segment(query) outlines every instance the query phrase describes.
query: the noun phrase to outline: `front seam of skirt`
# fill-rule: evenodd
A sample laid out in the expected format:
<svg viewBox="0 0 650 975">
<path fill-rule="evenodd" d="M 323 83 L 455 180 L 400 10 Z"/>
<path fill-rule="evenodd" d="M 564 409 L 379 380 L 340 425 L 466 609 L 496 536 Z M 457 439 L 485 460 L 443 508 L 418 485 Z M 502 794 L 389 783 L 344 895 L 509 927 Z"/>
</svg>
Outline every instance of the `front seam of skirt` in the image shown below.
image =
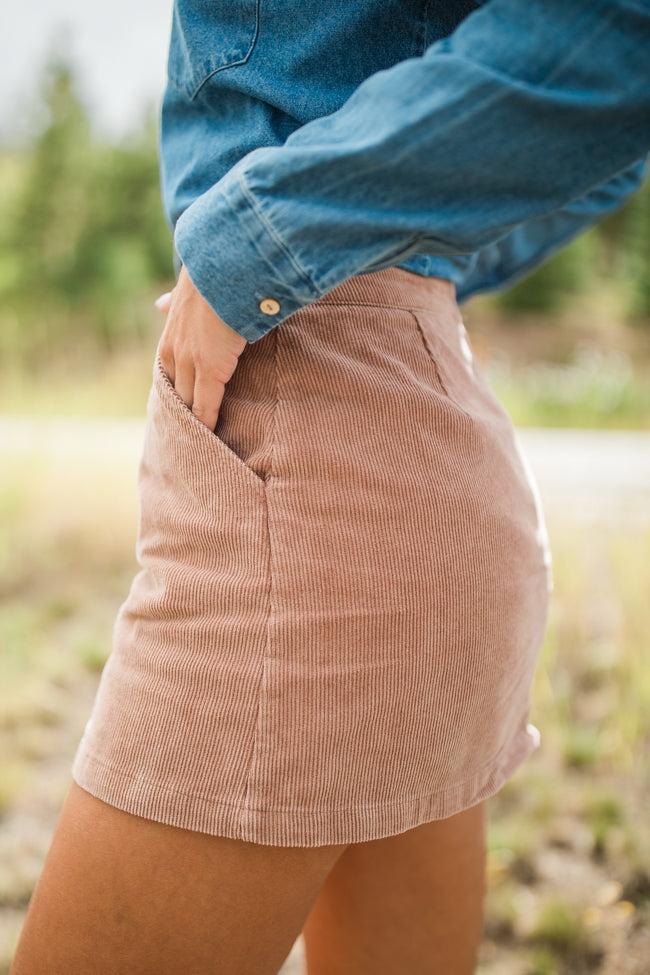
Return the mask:
<svg viewBox="0 0 650 975">
<path fill-rule="evenodd" d="M 264 708 L 267 701 L 267 670 L 271 654 L 271 634 L 274 615 L 273 584 L 274 578 L 270 491 L 276 475 L 276 452 L 278 433 L 277 413 L 280 400 L 279 392 L 278 353 L 279 331 L 275 329 L 273 335 L 273 354 L 274 398 L 271 440 L 271 459 L 268 475 L 264 485 L 264 528 L 266 536 L 268 583 L 267 597 L 266 648 L 262 663 L 262 669 L 258 694 L 258 708 L 250 762 L 246 777 L 246 787 L 242 813 L 242 839 L 251 825 L 248 814 L 255 811 L 256 807 L 250 804 L 251 794 L 255 795 L 254 780 L 258 747 L 261 737 L 260 731 L 264 721 Z"/>
</svg>

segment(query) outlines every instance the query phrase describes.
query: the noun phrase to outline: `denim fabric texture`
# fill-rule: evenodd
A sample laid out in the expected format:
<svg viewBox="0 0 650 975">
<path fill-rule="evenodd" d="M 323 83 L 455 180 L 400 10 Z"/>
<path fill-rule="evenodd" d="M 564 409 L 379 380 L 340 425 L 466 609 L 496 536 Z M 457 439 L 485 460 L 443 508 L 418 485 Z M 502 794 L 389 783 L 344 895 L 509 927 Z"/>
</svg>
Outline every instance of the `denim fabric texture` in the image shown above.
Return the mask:
<svg viewBox="0 0 650 975">
<path fill-rule="evenodd" d="M 650 0 L 445 0 L 200 0 L 174 0 L 167 78 L 161 109 L 160 155 L 163 198 L 178 257 L 203 296 L 226 323 L 251 343 L 349 277 L 393 266 L 454 281 L 458 300 L 514 282 L 603 215 L 619 207 L 644 179 L 650 140 Z"/>
</svg>

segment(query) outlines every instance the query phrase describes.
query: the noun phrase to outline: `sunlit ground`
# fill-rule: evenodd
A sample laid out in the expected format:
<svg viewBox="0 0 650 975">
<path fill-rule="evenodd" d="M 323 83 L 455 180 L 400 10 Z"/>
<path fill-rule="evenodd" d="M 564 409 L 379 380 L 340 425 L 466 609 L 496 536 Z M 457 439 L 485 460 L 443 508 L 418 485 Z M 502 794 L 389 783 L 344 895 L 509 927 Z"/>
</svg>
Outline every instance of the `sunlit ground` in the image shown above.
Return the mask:
<svg viewBox="0 0 650 975">
<path fill-rule="evenodd" d="M 647 815 L 648 755 L 650 740 L 650 599 L 650 508 L 642 484 L 625 499 L 611 495 L 589 507 L 581 506 L 579 484 L 563 501 L 561 471 L 550 472 L 544 486 L 554 559 L 555 588 L 548 633 L 536 679 L 532 719 L 542 732 L 542 746 L 491 803 L 488 909 L 480 975 L 578 975 L 589 972 L 643 975 L 650 955 L 650 832 Z M 113 619 L 135 569 L 136 469 L 142 430 L 141 420 L 76 420 L 50 425 L 46 420 L 2 427 L 3 470 L 0 493 L 0 686 L 2 766 L 0 780 L 0 971 L 5 971 L 69 778 L 69 765 L 89 711 L 100 671 L 109 649 Z M 300 972 L 300 942 L 285 972 Z M 533 452 L 544 461 L 544 434 Z"/>
</svg>

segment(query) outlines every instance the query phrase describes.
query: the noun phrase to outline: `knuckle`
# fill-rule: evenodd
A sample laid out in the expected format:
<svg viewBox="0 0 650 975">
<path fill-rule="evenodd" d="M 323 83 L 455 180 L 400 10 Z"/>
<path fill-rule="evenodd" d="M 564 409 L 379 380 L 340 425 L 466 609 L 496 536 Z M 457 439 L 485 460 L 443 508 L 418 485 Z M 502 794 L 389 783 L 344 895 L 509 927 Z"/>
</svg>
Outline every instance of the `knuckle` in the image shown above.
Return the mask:
<svg viewBox="0 0 650 975">
<path fill-rule="evenodd" d="M 174 350 L 174 357 L 180 368 L 193 371 L 195 367 L 195 357 L 182 345 Z"/>
<path fill-rule="evenodd" d="M 207 407 L 202 404 L 194 404 L 192 407 L 192 411 L 195 417 L 203 422 L 205 422 L 209 419 L 210 411 Z"/>
<path fill-rule="evenodd" d="M 171 365 L 174 360 L 172 345 L 166 342 L 161 342 L 158 347 L 158 353 L 161 360 L 165 365 Z"/>
<path fill-rule="evenodd" d="M 202 370 L 211 381 L 225 383 L 231 377 L 239 359 L 226 351 L 216 352 L 213 351 L 201 358 L 200 365 Z"/>
<path fill-rule="evenodd" d="M 197 384 L 201 386 L 204 390 L 209 391 L 209 395 L 213 395 L 217 387 L 225 382 L 222 376 L 222 372 L 216 363 L 206 363 L 196 369 Z"/>
</svg>

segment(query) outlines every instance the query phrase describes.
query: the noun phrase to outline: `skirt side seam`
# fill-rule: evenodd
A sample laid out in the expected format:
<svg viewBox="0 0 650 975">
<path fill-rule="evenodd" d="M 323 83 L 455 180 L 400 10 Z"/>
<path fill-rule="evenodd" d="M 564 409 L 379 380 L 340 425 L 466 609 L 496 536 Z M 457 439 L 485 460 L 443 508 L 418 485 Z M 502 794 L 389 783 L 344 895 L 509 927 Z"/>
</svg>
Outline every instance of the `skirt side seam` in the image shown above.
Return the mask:
<svg viewBox="0 0 650 975">
<path fill-rule="evenodd" d="M 251 822 L 246 818 L 249 811 L 254 812 L 256 808 L 251 802 L 261 731 L 264 720 L 264 707 L 266 696 L 268 662 L 271 656 L 271 630 L 274 613 L 273 586 L 273 553 L 269 495 L 270 487 L 276 474 L 276 457 L 278 425 L 277 420 L 279 398 L 278 389 L 278 331 L 277 327 L 274 331 L 273 358 L 274 394 L 271 430 L 271 449 L 269 474 L 264 484 L 264 530 L 266 534 L 267 578 L 266 598 L 267 602 L 266 623 L 266 639 L 258 691 L 258 700 L 256 720 L 250 759 L 245 778 L 245 790 L 243 802 L 243 813 L 245 821 L 243 828 L 250 827 Z"/>
</svg>

